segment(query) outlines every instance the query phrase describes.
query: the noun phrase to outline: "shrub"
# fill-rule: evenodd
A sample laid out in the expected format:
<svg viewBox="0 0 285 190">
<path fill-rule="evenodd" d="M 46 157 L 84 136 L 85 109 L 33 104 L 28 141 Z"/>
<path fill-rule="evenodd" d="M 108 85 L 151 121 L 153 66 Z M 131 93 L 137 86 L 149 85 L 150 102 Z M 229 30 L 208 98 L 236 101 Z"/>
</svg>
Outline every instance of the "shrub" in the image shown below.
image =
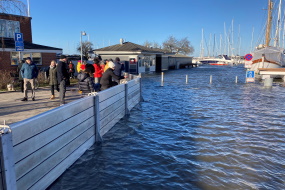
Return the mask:
<svg viewBox="0 0 285 190">
<path fill-rule="evenodd" d="M 7 84 L 12 83 L 14 78 L 10 76 L 12 75 L 10 75 L 11 71 L 9 70 L 0 70 L 0 88 L 1 90 L 6 89 L 7 89 Z"/>
</svg>

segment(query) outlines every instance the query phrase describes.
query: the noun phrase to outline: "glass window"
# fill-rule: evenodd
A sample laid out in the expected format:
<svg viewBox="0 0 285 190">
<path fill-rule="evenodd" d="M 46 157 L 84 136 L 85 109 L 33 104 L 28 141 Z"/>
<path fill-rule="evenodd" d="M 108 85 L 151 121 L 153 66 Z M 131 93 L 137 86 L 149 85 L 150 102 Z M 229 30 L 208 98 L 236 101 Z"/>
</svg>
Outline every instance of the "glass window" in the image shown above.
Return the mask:
<svg viewBox="0 0 285 190">
<path fill-rule="evenodd" d="M 14 38 L 14 34 L 20 32 L 20 23 L 19 21 L 15 21 L 9 20 L 0 19 L 0 37 Z"/>
<path fill-rule="evenodd" d="M 19 52 L 11 52 L 11 65 L 18 65 L 20 59 L 19 56 Z"/>
<path fill-rule="evenodd" d="M 41 53 L 32 53 L 31 57 L 32 57 L 33 62 L 37 65 L 42 65 L 42 60 Z"/>
<path fill-rule="evenodd" d="M 23 55 L 23 59 L 28 58 L 26 57 L 31 57 L 34 64 L 35 63 L 37 65 L 42 65 L 42 62 L 41 53 L 24 53 Z"/>
</svg>

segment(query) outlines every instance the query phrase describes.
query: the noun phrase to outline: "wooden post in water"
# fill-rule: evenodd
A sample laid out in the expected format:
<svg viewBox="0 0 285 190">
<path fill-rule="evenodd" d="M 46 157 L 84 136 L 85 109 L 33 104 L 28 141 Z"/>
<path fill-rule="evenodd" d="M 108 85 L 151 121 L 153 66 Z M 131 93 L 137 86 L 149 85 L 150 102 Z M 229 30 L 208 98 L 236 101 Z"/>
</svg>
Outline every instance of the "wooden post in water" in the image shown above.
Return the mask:
<svg viewBox="0 0 285 190">
<path fill-rule="evenodd" d="M 188 75 L 186 75 L 186 84 L 188 84 Z"/>
<path fill-rule="evenodd" d="M 212 75 L 210 75 L 210 85 L 212 82 Z"/>
<path fill-rule="evenodd" d="M 162 71 L 161 76 L 161 86 L 163 86 L 164 82 L 164 73 Z"/>
</svg>

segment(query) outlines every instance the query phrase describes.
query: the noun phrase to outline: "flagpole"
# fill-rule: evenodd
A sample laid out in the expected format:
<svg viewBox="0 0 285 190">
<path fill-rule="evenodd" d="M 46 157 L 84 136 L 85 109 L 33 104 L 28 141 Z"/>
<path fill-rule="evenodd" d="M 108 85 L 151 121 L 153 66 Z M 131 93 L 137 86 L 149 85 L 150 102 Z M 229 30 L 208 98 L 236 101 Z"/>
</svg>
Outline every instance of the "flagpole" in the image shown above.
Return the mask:
<svg viewBox="0 0 285 190">
<path fill-rule="evenodd" d="M 30 17 L 30 5 L 29 0 L 27 0 L 28 13 L 28 17 Z"/>
</svg>

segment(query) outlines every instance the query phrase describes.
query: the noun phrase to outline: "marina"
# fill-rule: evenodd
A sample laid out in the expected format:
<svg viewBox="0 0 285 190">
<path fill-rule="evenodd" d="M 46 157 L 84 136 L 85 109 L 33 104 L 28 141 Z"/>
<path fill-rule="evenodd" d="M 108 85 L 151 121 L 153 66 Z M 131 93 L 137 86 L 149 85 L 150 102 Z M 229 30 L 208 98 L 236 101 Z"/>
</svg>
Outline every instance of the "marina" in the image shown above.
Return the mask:
<svg viewBox="0 0 285 190">
<path fill-rule="evenodd" d="M 102 144 L 95 144 L 81 157 L 60 177 L 48 188 L 49 190 L 66 189 L 181 189 L 209 190 L 222 189 L 262 189 L 273 190 L 285 188 L 284 158 L 285 154 L 285 110 L 283 102 L 285 97 L 284 87 L 274 81 L 272 88 L 265 88 L 261 82 L 245 83 L 245 70 L 242 65 L 231 67 L 210 66 L 204 65 L 196 68 L 169 71 L 164 74 L 164 85 L 160 87 L 161 79 L 161 74 L 145 74 L 142 78 L 142 94 L 144 101 L 134 107 L 130 116 L 122 118 L 104 137 Z M 212 75 L 212 83 L 208 83 L 210 75 Z M 188 84 L 184 81 L 188 74 Z M 235 76 L 239 76 L 236 84 Z"/>
</svg>

